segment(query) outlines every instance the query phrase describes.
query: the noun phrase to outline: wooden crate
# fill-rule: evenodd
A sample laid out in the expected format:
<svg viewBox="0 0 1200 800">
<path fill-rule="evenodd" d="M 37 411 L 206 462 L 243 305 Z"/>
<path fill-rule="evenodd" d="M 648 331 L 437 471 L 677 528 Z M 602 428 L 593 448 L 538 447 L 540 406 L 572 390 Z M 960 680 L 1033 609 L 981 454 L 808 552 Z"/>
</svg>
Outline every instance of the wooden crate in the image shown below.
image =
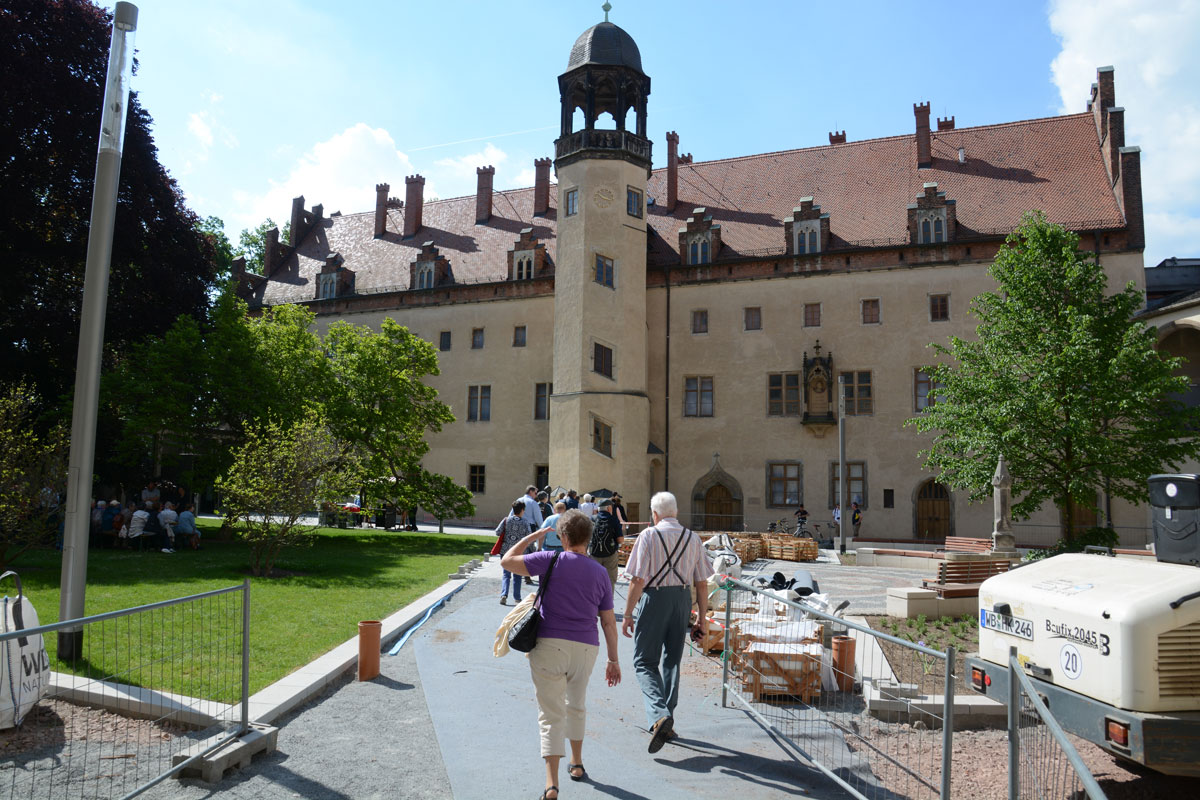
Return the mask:
<svg viewBox="0 0 1200 800">
<path fill-rule="evenodd" d="M 818 556 L 818 550 L 817 543 L 810 539 L 802 539 L 791 538 L 787 539 L 772 539 L 768 546 L 768 557 L 773 559 L 795 561 L 815 561 Z"/>
<path fill-rule="evenodd" d="M 749 645 L 743 653 L 739 654 L 742 662 L 741 677 L 742 690 L 748 694 L 754 703 L 770 698 L 800 698 L 802 702 L 811 703 L 819 697 L 821 688 L 820 676 L 822 647 L 817 643 L 797 644 L 769 643 L 756 642 Z"/>
</svg>

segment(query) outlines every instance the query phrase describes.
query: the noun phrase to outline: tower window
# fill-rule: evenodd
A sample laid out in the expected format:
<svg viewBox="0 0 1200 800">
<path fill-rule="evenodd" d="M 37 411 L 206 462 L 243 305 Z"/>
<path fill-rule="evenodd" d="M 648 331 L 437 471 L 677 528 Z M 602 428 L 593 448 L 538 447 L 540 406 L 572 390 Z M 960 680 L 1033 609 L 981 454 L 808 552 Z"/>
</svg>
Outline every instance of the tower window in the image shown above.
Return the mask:
<svg viewBox="0 0 1200 800">
<path fill-rule="evenodd" d="M 627 213 L 631 216 L 639 218 L 643 217 L 642 194 L 639 190 L 629 187 L 627 189 Z"/>
<path fill-rule="evenodd" d="M 612 457 L 612 427 L 594 416 L 592 419 L 592 449 L 597 452 L 608 457 Z"/>
<path fill-rule="evenodd" d="M 549 398 L 553 391 L 553 383 L 537 383 L 535 386 L 535 405 L 534 420 L 549 420 Z"/>
<path fill-rule="evenodd" d="M 614 285 L 614 264 L 613 259 L 597 254 L 596 258 L 595 273 L 595 281 L 600 284 L 612 288 Z"/>
<path fill-rule="evenodd" d="M 599 343 L 594 343 L 593 366 L 593 371 L 606 377 L 613 378 L 613 353 L 612 349 Z"/>
<path fill-rule="evenodd" d="M 570 189 L 564 193 L 565 216 L 572 216 L 578 213 L 578 189 Z"/>
</svg>

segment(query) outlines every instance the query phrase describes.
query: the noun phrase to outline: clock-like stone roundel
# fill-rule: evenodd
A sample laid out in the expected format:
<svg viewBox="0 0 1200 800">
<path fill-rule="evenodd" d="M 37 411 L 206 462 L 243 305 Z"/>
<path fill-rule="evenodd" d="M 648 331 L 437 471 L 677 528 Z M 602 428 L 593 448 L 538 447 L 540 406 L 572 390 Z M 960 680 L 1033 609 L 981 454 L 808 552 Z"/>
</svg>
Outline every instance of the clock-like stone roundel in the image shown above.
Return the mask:
<svg viewBox="0 0 1200 800">
<path fill-rule="evenodd" d="M 612 205 L 614 198 L 614 194 L 610 189 L 601 187 L 595 190 L 593 197 L 594 202 L 599 208 L 606 209 Z"/>
</svg>

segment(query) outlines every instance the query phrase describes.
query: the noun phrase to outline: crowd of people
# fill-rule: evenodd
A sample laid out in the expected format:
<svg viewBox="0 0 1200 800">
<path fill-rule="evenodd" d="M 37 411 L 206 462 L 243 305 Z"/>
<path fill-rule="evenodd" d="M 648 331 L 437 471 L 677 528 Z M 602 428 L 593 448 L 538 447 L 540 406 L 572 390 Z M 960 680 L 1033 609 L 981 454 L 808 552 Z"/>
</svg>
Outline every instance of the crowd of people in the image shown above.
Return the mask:
<svg viewBox="0 0 1200 800">
<path fill-rule="evenodd" d="M 94 501 L 91 524 L 92 544 L 97 547 L 109 546 L 122 549 L 145 549 L 147 542 L 152 550 L 172 555 L 180 548 L 200 550 L 200 531 L 196 524 L 195 507 L 184 488 L 171 484 L 160 485 L 158 481 L 151 481 L 141 490 L 139 499 L 130 499 L 124 506 L 119 499 Z"/>
<path fill-rule="evenodd" d="M 586 692 L 600 646 L 597 623 L 603 632 L 606 651 L 605 679 L 609 687 L 619 684 L 621 677 L 614 595 L 617 572 L 617 555 L 626 522 L 619 495 L 598 500 L 585 494 L 581 503 L 573 491 L 558 499 L 544 516 L 550 493 L 532 486 L 513 504 L 511 513 L 497 526 L 503 569 L 501 604 L 506 604 L 509 591 L 519 602 L 522 580 L 538 576 L 546 585 L 539 606 L 541 621 L 537 644 L 528 657 L 539 713 L 540 751 L 545 766 L 545 788 L 539 800 L 557 800 L 559 768 L 569 743 L 568 777 L 573 781 L 587 780 L 582 751 L 586 720 Z M 637 535 L 626 567 L 629 585 L 620 633 L 633 639 L 633 668 L 642 692 L 650 753 L 658 752 L 666 742 L 677 737 L 673 722 L 679 698 L 680 666 L 688 631 L 695 640 L 706 634 L 707 582 L 714 569 L 698 535 L 679 524 L 677 500 L 670 492 L 660 492 L 651 499 L 653 525 Z M 699 613 L 695 622 L 690 621 L 693 605 Z"/>
</svg>

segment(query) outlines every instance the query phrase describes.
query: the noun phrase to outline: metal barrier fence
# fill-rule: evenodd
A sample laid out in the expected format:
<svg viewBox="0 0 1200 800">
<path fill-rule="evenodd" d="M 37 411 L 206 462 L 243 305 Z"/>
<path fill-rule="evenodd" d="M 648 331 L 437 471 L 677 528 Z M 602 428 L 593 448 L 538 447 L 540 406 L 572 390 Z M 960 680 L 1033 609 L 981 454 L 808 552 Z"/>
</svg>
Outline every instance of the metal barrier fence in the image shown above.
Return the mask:
<svg viewBox="0 0 1200 800">
<path fill-rule="evenodd" d="M 0 651 L 10 639 L 40 635 L 50 644 L 58 631 L 83 631 L 81 656 L 70 664 L 52 659 L 51 688 L 16 728 L 0 732 L 0 787 L 7 782 L 11 798 L 131 798 L 171 776 L 249 729 L 249 582 L 241 585 L 109 613 L 1 634 Z"/>
<path fill-rule="evenodd" d="M 1008 731 L 1009 745 L 1009 799 L 1034 798 L 1038 800 L 1072 800 L 1086 796 L 1092 800 L 1105 800 L 1105 795 L 1058 723 L 1051 714 L 1017 660 L 1015 648 L 1011 651 L 1008 665 L 1009 673 Z"/>
<path fill-rule="evenodd" d="M 796 603 L 762 587 L 728 579 L 713 595 L 715 629 L 705 647 L 723 650 L 723 706 L 738 704 L 856 798 L 950 798 L 954 692 L 954 650 L 945 653 L 876 631 L 803 601 Z"/>
</svg>

